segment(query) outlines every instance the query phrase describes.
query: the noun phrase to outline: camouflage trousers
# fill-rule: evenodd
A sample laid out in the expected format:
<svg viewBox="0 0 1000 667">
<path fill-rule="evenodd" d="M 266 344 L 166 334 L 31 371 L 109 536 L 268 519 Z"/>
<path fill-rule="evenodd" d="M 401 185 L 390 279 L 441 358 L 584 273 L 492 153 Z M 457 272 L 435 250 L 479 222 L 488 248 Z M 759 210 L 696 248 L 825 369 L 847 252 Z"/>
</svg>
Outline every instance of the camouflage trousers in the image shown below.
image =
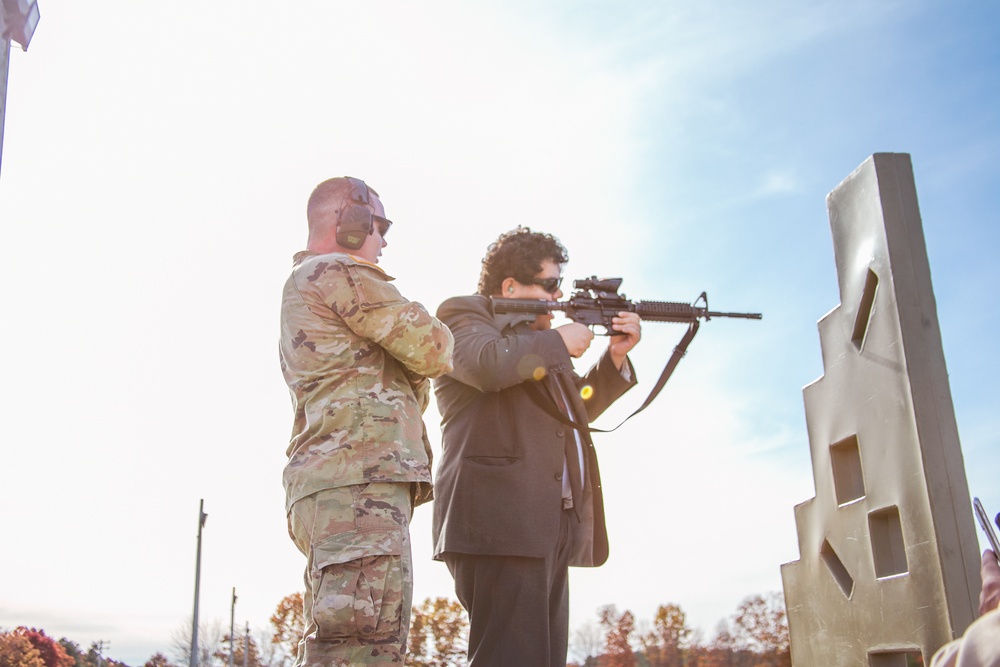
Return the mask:
<svg viewBox="0 0 1000 667">
<path fill-rule="evenodd" d="M 324 490 L 297 501 L 288 515 L 289 532 L 296 545 L 308 559 L 305 575 L 304 616 L 306 626 L 295 667 L 339 667 L 348 665 L 403 664 L 412 600 L 412 562 L 408 524 L 412 515 L 412 485 L 408 483 L 371 483 Z"/>
</svg>

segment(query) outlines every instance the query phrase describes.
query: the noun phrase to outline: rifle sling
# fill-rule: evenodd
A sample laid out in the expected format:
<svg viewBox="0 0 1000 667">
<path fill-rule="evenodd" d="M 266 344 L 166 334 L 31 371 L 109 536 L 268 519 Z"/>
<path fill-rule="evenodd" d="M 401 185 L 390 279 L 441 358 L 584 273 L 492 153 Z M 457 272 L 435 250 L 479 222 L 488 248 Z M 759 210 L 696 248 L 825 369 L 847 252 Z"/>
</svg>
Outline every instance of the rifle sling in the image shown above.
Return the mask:
<svg viewBox="0 0 1000 667">
<path fill-rule="evenodd" d="M 583 432 L 589 432 L 608 433 L 616 430 L 634 416 L 648 407 L 663 388 L 682 357 L 684 356 L 689 345 L 699 328 L 700 322 L 696 319 L 689 326 L 688 330 L 674 349 L 673 353 L 652 390 L 640 407 L 623 420 L 616 427 L 607 430 L 596 428 L 577 422 L 561 412 L 551 399 L 539 389 L 537 382 L 525 382 L 524 386 L 530 398 L 546 413 L 565 424 Z"/>
</svg>

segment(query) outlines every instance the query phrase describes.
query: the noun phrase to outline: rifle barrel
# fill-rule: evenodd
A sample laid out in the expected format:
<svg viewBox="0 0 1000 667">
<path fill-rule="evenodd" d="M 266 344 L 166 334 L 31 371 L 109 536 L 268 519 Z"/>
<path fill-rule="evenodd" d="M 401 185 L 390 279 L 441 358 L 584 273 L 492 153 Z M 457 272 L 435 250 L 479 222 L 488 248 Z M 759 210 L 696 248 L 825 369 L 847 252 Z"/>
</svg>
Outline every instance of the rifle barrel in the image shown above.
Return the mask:
<svg viewBox="0 0 1000 667">
<path fill-rule="evenodd" d="M 642 301 L 636 304 L 635 311 L 639 314 L 641 319 L 654 321 L 677 322 L 689 322 L 701 318 L 710 319 L 714 317 L 722 317 L 752 319 L 761 319 L 762 315 L 758 313 L 734 313 L 710 311 L 706 309 L 678 302 Z"/>
<path fill-rule="evenodd" d="M 762 319 L 762 313 L 746 313 L 724 312 L 719 312 L 711 311 L 706 313 L 706 319 L 710 319 L 712 317 L 723 317 L 734 318 L 753 319 L 758 320 Z"/>
</svg>

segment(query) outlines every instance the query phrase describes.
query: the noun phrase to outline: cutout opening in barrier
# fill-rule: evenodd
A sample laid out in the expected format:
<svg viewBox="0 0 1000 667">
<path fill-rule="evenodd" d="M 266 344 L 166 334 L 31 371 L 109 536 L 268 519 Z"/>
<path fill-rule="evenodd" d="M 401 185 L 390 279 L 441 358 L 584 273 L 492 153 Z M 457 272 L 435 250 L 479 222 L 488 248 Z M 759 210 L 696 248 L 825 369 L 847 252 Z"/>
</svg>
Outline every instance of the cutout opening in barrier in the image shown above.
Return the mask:
<svg viewBox="0 0 1000 667">
<path fill-rule="evenodd" d="M 856 319 L 852 336 L 852 342 L 859 351 L 863 349 L 865 340 L 867 336 L 875 301 L 879 281 L 878 276 L 870 268 L 867 275 L 863 292 Z"/>
<path fill-rule="evenodd" d="M 866 494 L 862 465 L 857 435 L 853 435 L 830 446 L 830 452 L 835 491 L 838 505 L 843 505 L 863 498 Z"/>
<path fill-rule="evenodd" d="M 897 507 L 893 506 L 880 510 L 874 511 L 869 514 L 869 525 L 876 577 L 883 578 L 908 573 L 908 568 L 899 512 Z"/>
<path fill-rule="evenodd" d="M 912 650 L 871 652 L 868 657 L 869 667 L 921 667 L 925 664 L 923 658 L 921 651 L 917 649 Z"/>
<path fill-rule="evenodd" d="M 852 595 L 854 587 L 854 580 L 839 557 L 833 549 L 828 540 L 824 540 L 820 553 L 823 560 L 831 574 L 839 586 L 843 593 L 849 600 Z"/>
</svg>

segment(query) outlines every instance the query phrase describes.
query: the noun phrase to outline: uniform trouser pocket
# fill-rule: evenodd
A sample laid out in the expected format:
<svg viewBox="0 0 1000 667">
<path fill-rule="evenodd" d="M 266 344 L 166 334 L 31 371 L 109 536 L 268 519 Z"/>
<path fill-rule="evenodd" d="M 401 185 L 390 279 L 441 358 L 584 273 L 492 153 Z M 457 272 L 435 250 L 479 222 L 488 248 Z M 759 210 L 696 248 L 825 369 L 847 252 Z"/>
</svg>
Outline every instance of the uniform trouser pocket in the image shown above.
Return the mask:
<svg viewBox="0 0 1000 667">
<path fill-rule="evenodd" d="M 313 616 L 317 629 L 317 638 L 321 641 L 341 640 L 355 638 L 367 641 L 392 640 L 399 636 L 404 615 L 404 578 L 402 553 L 406 545 L 403 530 L 387 530 L 374 533 L 357 531 L 332 536 L 313 546 L 312 573 Z"/>
</svg>

